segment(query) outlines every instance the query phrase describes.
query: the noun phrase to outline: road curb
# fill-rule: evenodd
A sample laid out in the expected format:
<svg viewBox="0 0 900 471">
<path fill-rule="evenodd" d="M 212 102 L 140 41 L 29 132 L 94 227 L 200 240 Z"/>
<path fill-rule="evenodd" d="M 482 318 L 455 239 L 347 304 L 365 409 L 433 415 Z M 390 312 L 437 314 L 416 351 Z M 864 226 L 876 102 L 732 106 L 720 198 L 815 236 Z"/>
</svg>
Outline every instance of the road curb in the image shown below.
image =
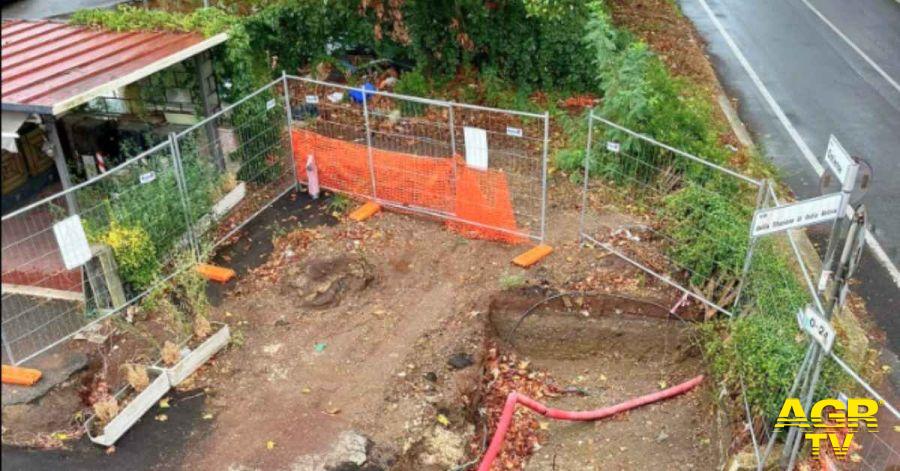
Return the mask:
<svg viewBox="0 0 900 471">
<path fill-rule="evenodd" d="M 856 315 L 864 313 L 856 313 L 848 303 L 836 314 L 835 323 L 851 341 L 846 355 L 848 363 L 852 365 L 864 364 L 870 344 L 866 331 Z M 716 100 L 740 143 L 755 153 L 757 148 L 746 126 L 741 120 L 737 111 L 726 94 L 720 92 Z M 814 245 L 805 230 L 797 230 L 792 232 L 800 237 L 795 237 L 800 255 L 811 272 L 811 276 L 816 279 L 815 274 L 820 272 L 822 268 L 822 262 Z M 724 90 L 721 83 L 717 80 L 718 90 Z M 867 310 L 863 309 L 865 316 L 871 316 Z M 892 382 L 898 387 L 897 383 L 892 375 Z"/>
</svg>

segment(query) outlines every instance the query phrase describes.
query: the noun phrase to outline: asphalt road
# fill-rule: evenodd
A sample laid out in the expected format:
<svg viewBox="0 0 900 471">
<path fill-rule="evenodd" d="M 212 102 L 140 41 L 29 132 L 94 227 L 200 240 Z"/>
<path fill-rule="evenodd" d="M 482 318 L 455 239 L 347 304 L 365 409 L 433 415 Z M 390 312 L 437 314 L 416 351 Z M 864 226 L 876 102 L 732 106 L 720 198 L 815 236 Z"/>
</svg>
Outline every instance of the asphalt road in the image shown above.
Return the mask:
<svg viewBox="0 0 900 471">
<path fill-rule="evenodd" d="M 887 258 L 895 267 L 900 264 L 900 84 L 900 4 L 895 0 L 722 0 L 678 0 L 685 15 L 691 19 L 706 42 L 714 66 L 729 95 L 738 99 L 740 116 L 799 198 L 819 196 L 819 176 L 829 135 L 834 134 L 852 155 L 865 158 L 873 167 L 873 185 L 863 201 L 868 208 L 874 236 L 886 254 L 879 260 L 869 249 L 857 276 L 862 282 L 857 289 L 888 336 L 888 344 L 894 352 L 900 352 L 900 288 L 884 264 Z M 815 233 L 813 239 L 824 239 L 828 235 Z"/>
</svg>

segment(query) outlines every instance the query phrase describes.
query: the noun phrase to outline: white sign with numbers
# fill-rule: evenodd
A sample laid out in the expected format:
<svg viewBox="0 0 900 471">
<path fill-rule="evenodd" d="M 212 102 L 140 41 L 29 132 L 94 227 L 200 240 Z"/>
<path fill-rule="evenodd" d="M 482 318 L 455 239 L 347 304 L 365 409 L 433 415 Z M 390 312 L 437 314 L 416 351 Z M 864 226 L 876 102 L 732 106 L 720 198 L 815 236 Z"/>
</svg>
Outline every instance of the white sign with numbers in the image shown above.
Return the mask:
<svg viewBox="0 0 900 471">
<path fill-rule="evenodd" d="M 822 348 L 826 352 L 830 352 L 834 342 L 835 334 L 834 329 L 829 322 L 818 314 L 812 306 L 808 305 L 804 308 L 798 310 L 797 317 L 798 323 L 801 329 L 813 338 Z"/>
<path fill-rule="evenodd" d="M 70 270 L 78 267 L 89 261 L 91 257 L 91 252 L 81 221 L 80 216 L 74 215 L 54 224 L 53 231 L 66 269 Z"/>
</svg>

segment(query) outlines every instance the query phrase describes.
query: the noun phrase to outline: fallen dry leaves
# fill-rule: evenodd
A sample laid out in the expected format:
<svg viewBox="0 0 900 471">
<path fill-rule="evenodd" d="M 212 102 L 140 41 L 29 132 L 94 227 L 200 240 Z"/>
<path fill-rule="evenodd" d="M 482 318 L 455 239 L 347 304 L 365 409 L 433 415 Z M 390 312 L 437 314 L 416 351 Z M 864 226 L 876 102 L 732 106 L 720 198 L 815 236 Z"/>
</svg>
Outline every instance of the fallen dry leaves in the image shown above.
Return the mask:
<svg viewBox="0 0 900 471">
<path fill-rule="evenodd" d="M 500 354 L 496 346 L 490 346 L 485 359 L 485 371 L 483 387 L 485 391 L 484 406 L 490 423 L 488 441 L 492 437 L 509 393 L 518 392 L 539 401 L 543 398 L 556 396 L 559 392 L 549 383 L 545 373 L 531 370 L 528 362 L 519 360 L 514 354 Z M 536 416 L 525 408 L 518 407 L 507 433 L 503 448 L 494 463 L 492 469 L 497 470 L 521 470 L 539 442 L 538 432 L 541 428 Z M 474 456 L 482 453 L 482 437 L 478 436 L 469 445 Z"/>
<path fill-rule="evenodd" d="M 150 382 L 146 368 L 143 365 L 127 364 L 122 366 L 123 367 L 127 381 L 135 391 L 140 392 L 147 388 Z"/>
<path fill-rule="evenodd" d="M 181 353 L 179 347 L 174 343 L 170 341 L 166 341 L 163 347 L 161 352 L 161 356 L 163 363 L 169 366 L 172 366 L 179 362 L 181 358 Z"/>
</svg>

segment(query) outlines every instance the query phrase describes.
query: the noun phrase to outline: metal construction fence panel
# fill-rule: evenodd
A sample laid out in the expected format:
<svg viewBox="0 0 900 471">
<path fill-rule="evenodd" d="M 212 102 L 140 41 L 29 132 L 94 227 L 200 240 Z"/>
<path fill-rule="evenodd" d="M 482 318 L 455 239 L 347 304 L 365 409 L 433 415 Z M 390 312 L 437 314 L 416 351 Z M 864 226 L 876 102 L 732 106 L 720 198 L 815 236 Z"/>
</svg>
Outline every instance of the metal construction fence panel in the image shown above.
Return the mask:
<svg viewBox="0 0 900 471">
<path fill-rule="evenodd" d="M 780 352 L 792 352 L 793 357 L 803 360 L 785 366 L 789 368 L 781 378 L 791 378 L 790 383 L 771 378 L 754 378 L 756 391 L 765 390 L 770 397 L 807 399 L 801 396 L 804 386 L 815 370 L 819 369 L 818 382 L 809 403 L 828 398 L 868 397 L 879 401 L 880 405 L 878 430 L 891 431 L 900 424 L 896 394 L 889 385 L 885 374 L 868 367 L 872 360 L 865 333 L 850 324 L 842 324 L 842 334 L 837 336 L 832 352 L 817 353 L 813 342 L 799 328 L 795 313 L 808 305 L 822 316 L 826 309 L 815 282 L 819 277 L 806 262 L 803 253 L 803 230 L 788 230 L 751 239 L 753 250 L 748 261 L 746 278 L 739 308 L 743 316 L 765 316 L 767 320 L 758 324 L 781 334 L 781 344 L 766 348 L 778 348 Z M 812 458 L 807 454 L 806 441 L 801 438 L 792 446 L 783 446 L 788 435 L 802 433 L 797 429 L 774 429 L 778 412 L 753 400 L 754 392 L 742 387 L 744 397 L 750 396 L 747 414 L 752 418 L 753 444 L 759 463 L 779 462 L 781 466 L 792 467 L 801 463 L 846 460 L 847 469 L 887 469 L 886 465 L 900 463 L 900 440 L 895 433 L 881 433 L 864 427 L 857 433 L 847 456 L 838 459 L 830 445 L 826 447 L 821 458 Z M 770 208 L 781 206 L 773 186 L 769 181 L 761 207 Z M 744 345 L 744 351 L 754 350 L 759 345 Z M 866 370 L 865 378 L 852 367 Z M 849 430 L 835 427 L 842 434 Z M 773 358 L 776 352 L 767 352 Z"/>
<path fill-rule="evenodd" d="M 288 75 L 293 148 L 299 182 L 309 184 L 309 173 L 315 168 L 319 185 L 326 189 L 377 202 L 385 206 L 445 220 L 451 228 L 473 236 L 510 242 L 545 239 L 546 171 L 549 124 L 549 115 L 482 107 L 353 87 Z"/>
<path fill-rule="evenodd" d="M 198 257 L 227 240 L 256 215 L 296 185 L 291 148 L 288 132 L 289 122 L 283 78 L 272 82 L 174 136 L 174 143 L 182 166 L 184 192 L 187 196 L 186 203 L 196 217 L 192 218 L 191 234 Z"/>
<path fill-rule="evenodd" d="M 297 184 L 290 147 L 284 79 L 278 79 L 154 147 L 101 175 L 2 217 L 2 338 L 4 363 L 21 364 L 65 341 L 86 327 L 123 310 L 178 273 L 204 259 L 210 249 L 228 240 L 234 233 Z"/>
<path fill-rule="evenodd" d="M 2 220 L 2 285 L 4 362 L 21 363 L 54 346 L 86 326 L 104 318 L 127 305 L 129 301 L 181 267 L 185 261 L 177 260 L 178 251 L 187 245 L 186 234 L 191 216 L 180 200 L 178 163 L 170 143 L 164 142 L 109 171 L 67 190 L 34 203 L 4 216 Z"/>
<path fill-rule="evenodd" d="M 796 311 L 808 305 L 824 313 L 813 275 L 802 257 L 800 231 L 785 231 L 753 238 L 749 229 L 755 210 L 780 206 L 773 186 L 716 165 L 592 114 L 589 118 L 589 132 L 585 158 L 582 217 L 579 234 L 583 242 L 605 249 L 706 305 L 708 316 L 717 312 L 728 315 L 736 328 L 728 340 L 734 355 L 732 369 L 738 372 L 737 389 L 728 394 L 743 411 L 742 428 L 734 434 L 730 450 L 751 449 L 759 470 L 775 463 L 780 467 L 836 458 L 827 452 L 824 458 L 809 458 L 802 439 L 784 447 L 788 435 L 797 436 L 800 430 L 774 428 L 784 399 L 800 396 L 815 369 L 823 373 L 811 400 L 829 397 L 870 397 L 882 404 L 879 428 L 890 430 L 900 421 L 892 389 L 868 382 L 850 366 L 866 364 L 865 353 L 838 342 L 833 352 L 816 355 L 813 341 L 797 326 Z M 900 457 L 896 434 L 861 433 L 849 453 L 849 469 L 882 469 Z M 764 374 L 750 364 L 759 365 L 763 357 L 774 370 Z M 842 359 L 842 352 L 854 355 L 850 364 Z M 777 339 L 775 345 L 765 339 Z"/>
<path fill-rule="evenodd" d="M 854 439 L 844 459 L 856 469 L 867 470 L 887 470 L 900 464 L 900 434 L 897 429 L 900 425 L 900 412 L 898 408 L 900 399 L 883 371 L 875 373 L 877 381 L 868 381 L 852 368 L 839 354 L 832 351 L 824 359 L 823 369 L 835 371 L 833 379 L 822 385 L 820 398 L 845 398 L 862 397 L 874 399 L 879 403 L 877 416 L 877 426 L 871 426 L 863 422 L 859 430 L 855 432 Z M 841 429 L 842 434 L 853 430 Z M 796 463 L 800 458 L 793 457 Z"/>
<path fill-rule="evenodd" d="M 720 312 L 730 316 L 735 314 L 732 306 L 738 296 L 747 254 L 746 243 L 740 243 L 748 234 L 753 211 L 761 197 L 762 183 L 618 125 L 592 113 L 588 117 L 589 127 L 583 178 L 583 201 L 579 234 L 581 240 L 599 246 L 696 299 L 706 305 L 710 314 Z M 608 205 L 616 206 L 616 211 L 605 210 Z"/>
</svg>

